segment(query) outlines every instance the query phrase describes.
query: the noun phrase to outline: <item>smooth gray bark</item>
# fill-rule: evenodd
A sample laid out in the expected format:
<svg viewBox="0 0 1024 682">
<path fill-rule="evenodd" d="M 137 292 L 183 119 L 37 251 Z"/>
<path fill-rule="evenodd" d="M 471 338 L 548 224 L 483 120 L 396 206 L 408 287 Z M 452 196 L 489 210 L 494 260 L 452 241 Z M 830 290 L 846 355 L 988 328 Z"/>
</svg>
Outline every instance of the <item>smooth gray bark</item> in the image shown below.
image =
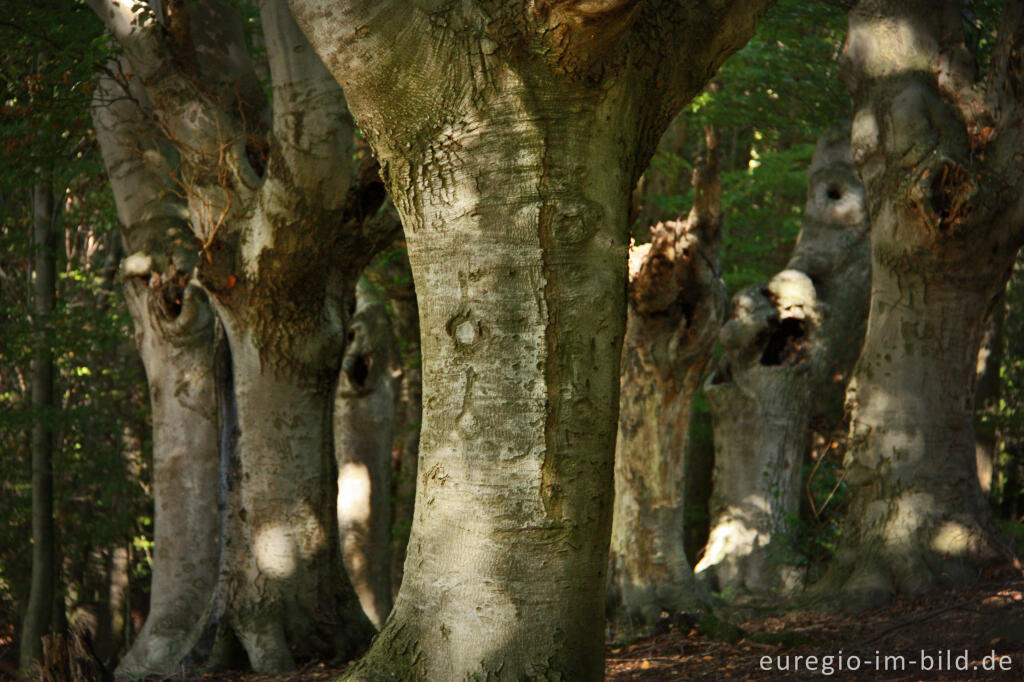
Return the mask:
<svg viewBox="0 0 1024 682">
<path fill-rule="evenodd" d="M 976 68 L 964 40 L 963 14 L 958 2 L 861 2 L 850 12 L 843 76 L 854 98 L 852 148 L 868 193 L 872 230 L 872 295 L 867 334 L 848 394 L 852 420 L 845 465 L 852 498 L 838 551 L 819 592 L 837 596 L 846 607 L 875 604 L 897 593 L 915 594 L 938 585 L 973 581 L 979 567 L 999 554 L 999 544 L 993 540 L 990 510 L 977 481 L 973 419 L 976 363 L 986 321 L 1005 285 L 1024 233 L 1024 166 L 1021 162 L 1024 82 L 1024 9 L 1019 2 L 1006 2 L 988 74 L 987 90 L 975 87 Z"/>
<path fill-rule="evenodd" d="M 32 208 L 34 263 L 33 298 L 33 324 L 36 344 L 33 356 L 30 397 L 33 420 L 31 432 L 32 546 L 32 565 L 29 598 L 20 635 L 19 664 L 25 670 L 43 655 L 42 637 L 52 631 L 54 608 L 63 608 L 56 599 L 58 569 L 56 561 L 56 539 L 54 522 L 53 461 L 57 412 L 52 322 L 56 299 L 56 266 L 57 230 L 55 225 L 57 212 L 50 175 L 39 168 L 40 176 L 32 186 Z"/>
<path fill-rule="evenodd" d="M 768 281 L 746 288 L 733 298 L 733 313 L 719 335 L 724 351 L 704 385 L 714 420 L 715 468 L 711 510 L 713 519 L 705 553 L 695 570 L 713 589 L 738 594 L 790 591 L 802 585 L 803 577 L 793 551 L 788 546 L 799 511 L 803 467 L 808 449 L 808 428 L 816 405 L 822 404 L 825 391 L 841 389 L 829 381 L 836 374 L 850 371 L 860 344 L 859 331 L 867 315 L 870 279 L 869 230 L 865 194 L 850 152 L 848 131 L 834 131 L 819 140 L 809 171 L 808 190 L 801 231 L 787 267 Z"/>
<path fill-rule="evenodd" d="M 205 293 L 189 276 L 197 260 L 187 222 L 187 207 L 178 194 L 169 171 L 177 160 L 169 144 L 160 140 L 147 116 L 145 93 L 135 84 L 118 80 L 112 75 L 122 70 L 122 62 L 112 61 L 109 73 L 100 78 L 92 105 L 93 122 L 114 195 L 126 256 L 121 268 L 126 300 L 133 320 L 136 343 L 146 371 L 152 411 L 154 526 L 154 548 L 149 613 L 136 641 L 117 668 L 120 675 L 173 674 L 188 651 L 188 636 L 213 592 L 218 564 L 219 451 L 214 369 L 214 316 Z"/>
<path fill-rule="evenodd" d="M 295 24 L 283 0 L 260 2 L 261 24 L 266 45 L 273 101 L 268 103 L 246 49 L 240 16 L 216 2 L 170 3 L 156 11 L 145 3 L 89 0 L 123 48 L 135 76 L 144 87 L 158 131 L 177 149 L 180 164 L 176 178 L 187 201 L 192 232 L 202 245 L 196 275 L 222 324 L 230 354 L 230 380 L 222 385 L 236 431 L 225 436 L 230 466 L 221 567 L 214 594 L 194 632 L 191 660 L 218 659 L 221 645 L 237 637 L 257 672 L 283 672 L 302 660 L 350 656 L 364 647 L 373 631 L 345 574 L 338 542 L 336 474 L 331 415 L 356 279 L 375 252 L 394 238 L 394 229 L 381 230 L 371 221 L 385 195 L 372 163 L 354 172 L 351 161 L 353 128 L 342 93 Z"/>
<path fill-rule="evenodd" d="M 311 42 L 343 86 L 361 128 L 381 161 L 382 174 L 405 226 L 422 327 L 424 409 L 416 508 L 403 582 L 391 617 L 368 654 L 349 675 L 351 679 L 601 679 L 603 667 L 603 619 L 621 343 L 625 323 L 626 233 L 631 192 L 667 123 L 729 53 L 746 41 L 767 2 L 546 4 L 440 3 L 428 7 L 392 1 L 293 0 L 292 7 Z"/>
<path fill-rule="evenodd" d="M 397 384 L 397 350 L 385 299 L 363 278 L 357 288 L 357 307 L 350 324 L 334 408 L 334 433 L 338 472 L 338 517 L 340 541 L 346 569 L 365 613 L 377 629 L 381 628 L 392 606 L 391 577 L 391 464 Z"/>
<path fill-rule="evenodd" d="M 695 203 L 687 219 L 660 223 L 651 228 L 651 242 L 630 249 L 627 328 L 622 352 L 622 372 L 615 460 L 615 499 L 611 539 L 608 605 L 612 618 L 621 625 L 652 624 L 663 614 L 707 605 L 707 595 L 700 591 L 685 552 L 683 536 L 685 468 L 693 402 L 727 311 L 728 298 L 719 267 L 721 215 L 717 141 L 713 132 L 708 129 L 706 159 L 694 177 Z"/>
<path fill-rule="evenodd" d="M 187 652 L 188 636 L 212 592 L 218 568 L 218 533 L 219 465 L 217 419 L 213 366 L 214 318 L 204 292 L 193 282 L 182 291 L 183 302 L 176 314 L 168 312 L 160 298 L 161 292 L 130 274 L 125 281 L 126 299 L 135 324 L 137 342 L 146 369 L 153 419 L 154 554 L 148 616 L 131 649 L 118 666 L 118 673 L 128 675 L 157 672 L 171 675 Z"/>
</svg>

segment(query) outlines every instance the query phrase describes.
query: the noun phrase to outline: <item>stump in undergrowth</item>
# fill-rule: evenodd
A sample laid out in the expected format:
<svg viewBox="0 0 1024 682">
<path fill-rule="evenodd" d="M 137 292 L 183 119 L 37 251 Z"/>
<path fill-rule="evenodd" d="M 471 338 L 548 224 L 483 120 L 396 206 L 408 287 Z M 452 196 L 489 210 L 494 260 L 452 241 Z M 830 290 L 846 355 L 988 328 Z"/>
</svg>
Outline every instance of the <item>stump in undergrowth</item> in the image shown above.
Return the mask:
<svg viewBox="0 0 1024 682">
<path fill-rule="evenodd" d="M 94 654 L 85 638 L 81 634 L 72 631 L 65 634 L 55 633 L 42 636 L 43 656 L 37 671 L 33 671 L 41 682 L 101 682 L 105 679 L 103 665 Z"/>
</svg>

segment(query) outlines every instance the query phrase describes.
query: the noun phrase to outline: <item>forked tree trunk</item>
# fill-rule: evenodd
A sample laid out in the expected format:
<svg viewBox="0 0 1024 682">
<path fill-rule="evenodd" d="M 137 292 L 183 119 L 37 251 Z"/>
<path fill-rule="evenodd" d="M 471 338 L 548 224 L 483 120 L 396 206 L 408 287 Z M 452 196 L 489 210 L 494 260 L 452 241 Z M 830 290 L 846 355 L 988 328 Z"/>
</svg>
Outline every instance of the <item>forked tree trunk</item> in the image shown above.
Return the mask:
<svg viewBox="0 0 1024 682">
<path fill-rule="evenodd" d="M 404 578 L 392 615 L 350 679 L 601 679 L 603 667 L 603 619 L 621 343 L 625 320 L 626 232 L 630 193 L 671 116 L 728 54 L 748 38 L 758 15 L 749 4 L 717 4 L 713 20 L 708 7 L 651 2 L 633 9 L 505 5 L 487 10 L 467 2 L 427 10 L 399 2 L 349 3 L 294 0 L 292 5 L 315 47 L 344 86 L 362 129 L 381 160 L 382 171 L 403 221 L 422 323 L 424 403 L 416 509 Z M 700 26 L 700 44 L 680 39 Z M 649 62 L 631 59 L 657 45 Z M 685 44 L 688 61 L 677 59 Z"/>
<path fill-rule="evenodd" d="M 724 350 L 704 386 L 714 419 L 715 465 L 711 529 L 704 555 L 695 570 L 715 590 L 739 594 L 794 590 L 804 581 L 791 545 L 802 491 L 802 470 L 808 447 L 808 428 L 816 406 L 822 404 L 825 391 L 840 389 L 829 380 L 838 372 L 845 373 L 854 362 L 860 343 L 859 330 L 867 314 L 870 272 L 868 225 L 864 191 L 850 153 L 848 132 L 832 132 L 819 140 L 809 171 L 808 192 L 801 231 L 787 268 L 765 283 L 748 287 L 733 298 L 733 313 L 719 336 Z"/>
<path fill-rule="evenodd" d="M 20 635 L 20 667 L 25 670 L 43 655 L 42 637 L 52 631 L 54 608 L 64 608 L 56 599 L 58 569 L 56 559 L 56 537 L 54 521 L 53 461 L 57 404 L 55 396 L 54 346 L 52 320 L 56 299 L 56 251 L 57 247 L 56 210 L 50 174 L 39 169 L 40 176 L 32 187 L 33 246 L 34 250 L 33 323 L 36 346 L 33 357 L 30 401 L 33 419 L 31 433 L 32 548 L 31 581 L 28 602 Z"/>
<path fill-rule="evenodd" d="M 356 310 L 350 324 L 334 408 L 335 449 L 338 469 L 338 517 L 340 540 L 345 566 L 363 610 L 377 629 L 381 628 L 392 606 L 391 579 L 391 462 L 395 415 L 397 349 L 385 300 L 366 280 L 359 280 Z"/>
<path fill-rule="evenodd" d="M 167 144 L 160 145 L 145 114 L 144 92 L 105 76 L 99 79 L 92 107 L 93 121 L 114 195 L 126 256 L 121 268 L 126 300 L 133 320 L 136 343 L 146 371 L 152 411 L 154 526 L 154 547 L 149 614 L 135 642 L 118 667 L 119 675 L 172 674 L 188 651 L 188 635 L 207 604 L 217 576 L 220 484 L 217 410 L 214 369 L 214 316 L 205 293 L 188 276 L 197 261 L 185 217 L 187 209 L 167 174 L 177 159 Z M 108 65 L 117 72 L 118 61 Z"/>
<path fill-rule="evenodd" d="M 620 405 L 615 460 L 615 498 L 611 542 L 608 605 L 613 619 L 621 625 L 652 624 L 666 611 L 670 613 L 705 605 L 706 599 L 699 590 L 684 548 L 684 473 L 693 401 L 725 315 L 728 300 L 719 269 L 721 215 L 716 138 L 710 128 L 707 132 L 707 158 L 694 179 L 696 200 L 688 218 L 652 226 L 651 242 L 630 250 L 627 328 L 623 346 Z"/>
<path fill-rule="evenodd" d="M 356 177 L 351 165 L 353 127 L 340 89 L 310 49 L 282 0 L 259 3 L 274 102 L 271 109 L 247 53 L 240 16 L 216 2 L 136 6 L 104 0 L 89 0 L 124 49 L 133 79 L 144 87 L 156 135 L 175 147 L 180 160 L 175 177 L 188 201 L 190 228 L 203 247 L 196 274 L 223 326 L 229 351 L 225 356 L 221 398 L 224 408 L 224 446 L 230 450 L 221 565 L 214 594 L 188 638 L 189 661 L 219 663 L 229 641 L 238 640 L 257 672 L 281 672 L 312 658 L 349 657 L 366 645 L 373 631 L 344 572 L 338 540 L 336 472 L 331 415 L 356 279 L 375 252 L 394 238 L 393 230 L 378 230 L 372 219 L 385 195 L 374 164 L 365 164 Z"/>
<path fill-rule="evenodd" d="M 846 465 L 852 498 L 839 549 L 820 590 L 853 607 L 873 604 L 899 593 L 915 594 L 938 585 L 975 580 L 979 566 L 997 556 L 989 508 L 977 480 L 973 423 L 975 368 L 986 321 L 1006 283 L 1024 232 L 1024 168 L 1021 164 L 1024 56 L 1024 9 L 1019 2 L 1006 2 L 984 97 L 975 86 L 974 62 L 964 45 L 963 17 L 959 3 L 863 1 L 851 12 L 844 56 L 844 77 L 856 103 L 851 142 L 868 193 L 872 227 L 872 297 L 867 333 L 848 396 L 851 423 Z"/>
</svg>

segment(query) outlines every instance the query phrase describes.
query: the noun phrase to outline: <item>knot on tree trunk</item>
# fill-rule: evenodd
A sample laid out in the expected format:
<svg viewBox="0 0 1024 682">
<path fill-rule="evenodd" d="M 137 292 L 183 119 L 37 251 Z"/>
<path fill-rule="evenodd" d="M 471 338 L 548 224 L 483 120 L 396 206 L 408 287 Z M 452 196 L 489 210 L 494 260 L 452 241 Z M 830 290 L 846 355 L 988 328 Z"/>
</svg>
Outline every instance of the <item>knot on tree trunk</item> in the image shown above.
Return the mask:
<svg viewBox="0 0 1024 682">
<path fill-rule="evenodd" d="M 978 190 L 978 186 L 971 177 L 968 170 L 952 159 L 940 158 L 937 164 L 925 166 L 919 173 L 911 190 L 911 200 L 914 207 L 928 226 L 940 233 L 949 234 L 954 233 L 967 222 L 973 208 L 972 201 Z"/>
</svg>

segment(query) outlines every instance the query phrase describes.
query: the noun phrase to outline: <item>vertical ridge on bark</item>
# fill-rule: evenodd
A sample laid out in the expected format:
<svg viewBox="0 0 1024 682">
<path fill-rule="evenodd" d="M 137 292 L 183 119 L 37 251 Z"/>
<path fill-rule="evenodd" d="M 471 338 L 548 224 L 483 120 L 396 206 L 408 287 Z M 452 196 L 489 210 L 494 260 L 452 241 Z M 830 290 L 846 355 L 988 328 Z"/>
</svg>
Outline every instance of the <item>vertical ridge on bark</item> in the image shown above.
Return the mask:
<svg viewBox="0 0 1024 682">
<path fill-rule="evenodd" d="M 787 541 L 793 519 L 798 515 L 803 463 L 807 452 L 809 423 L 824 391 L 839 389 L 828 385 L 832 376 L 850 370 L 859 346 L 858 330 L 867 315 L 870 273 L 868 222 L 864 191 L 850 152 L 848 131 L 837 129 L 819 139 L 809 171 L 807 196 L 802 227 L 787 267 L 770 280 L 747 288 L 734 296 L 732 314 L 719 335 L 724 350 L 704 385 L 714 420 L 715 466 L 711 529 L 704 555 L 695 570 L 714 590 L 743 594 L 794 590 L 804 581 Z"/>
<path fill-rule="evenodd" d="M 697 585 L 683 543 L 685 460 L 693 401 L 725 315 L 727 298 L 719 267 L 722 222 L 715 132 L 707 129 L 705 159 L 694 175 L 695 203 L 687 218 L 652 226 L 650 243 L 630 248 L 627 332 L 622 351 L 622 373 L 615 461 L 615 500 L 612 534 L 608 601 L 612 617 L 621 624 L 653 624 L 664 611 L 673 612 L 705 606 L 706 598 Z"/>
<path fill-rule="evenodd" d="M 1024 234 L 1022 123 L 1024 116 L 1024 5 L 1005 2 L 985 96 L 975 89 L 976 65 L 966 46 L 960 3 L 911 1 L 892 3 L 864 0 L 851 10 L 842 73 L 853 97 L 852 149 L 867 189 L 872 226 L 872 292 L 867 335 L 847 396 L 852 418 L 845 465 L 852 496 L 840 548 L 816 595 L 839 594 L 846 606 L 872 605 L 899 593 L 914 594 L 938 585 L 973 581 L 979 566 L 998 555 L 989 509 L 977 481 L 973 420 L 975 369 L 985 321 L 1005 285 Z"/>
</svg>

